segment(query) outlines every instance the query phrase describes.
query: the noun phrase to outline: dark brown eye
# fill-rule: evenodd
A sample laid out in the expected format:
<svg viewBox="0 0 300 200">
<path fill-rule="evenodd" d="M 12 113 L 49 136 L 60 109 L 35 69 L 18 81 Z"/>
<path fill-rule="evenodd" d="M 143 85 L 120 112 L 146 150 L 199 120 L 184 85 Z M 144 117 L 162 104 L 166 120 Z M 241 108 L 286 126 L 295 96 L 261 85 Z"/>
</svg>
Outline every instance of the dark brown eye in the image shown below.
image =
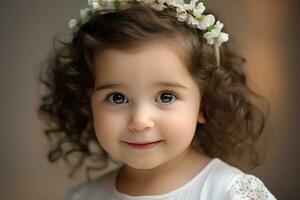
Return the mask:
<svg viewBox="0 0 300 200">
<path fill-rule="evenodd" d="M 124 103 L 125 98 L 126 99 L 123 94 L 119 93 L 112 93 L 108 95 L 106 99 L 106 101 L 107 101 L 112 104 L 120 104 Z"/>
<path fill-rule="evenodd" d="M 173 94 L 173 92 L 164 91 L 166 92 L 162 92 L 159 97 L 160 100 L 159 101 L 163 103 L 168 103 L 172 102 L 173 99 L 175 101 L 177 99 L 176 95 Z"/>
</svg>

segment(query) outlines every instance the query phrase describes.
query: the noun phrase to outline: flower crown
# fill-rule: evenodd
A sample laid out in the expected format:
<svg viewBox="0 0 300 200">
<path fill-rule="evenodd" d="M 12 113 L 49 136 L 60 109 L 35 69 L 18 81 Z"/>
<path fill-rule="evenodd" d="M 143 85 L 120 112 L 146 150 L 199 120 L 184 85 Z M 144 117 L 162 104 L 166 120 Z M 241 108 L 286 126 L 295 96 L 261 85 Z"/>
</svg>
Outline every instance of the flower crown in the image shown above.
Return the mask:
<svg viewBox="0 0 300 200">
<path fill-rule="evenodd" d="M 218 19 L 217 23 L 214 15 L 210 14 L 203 14 L 206 8 L 203 3 L 198 0 L 191 0 L 190 3 L 185 3 L 184 0 L 88 0 L 89 7 L 80 10 L 80 18 L 74 18 L 69 21 L 69 28 L 79 27 L 87 20 L 94 15 L 95 11 L 105 9 L 114 9 L 119 10 L 123 8 L 127 8 L 131 5 L 142 3 L 156 10 L 161 11 L 165 9 L 170 9 L 176 11 L 177 16 L 176 16 L 179 21 L 184 22 L 193 27 L 199 29 L 204 32 L 204 37 L 209 45 L 214 45 L 215 49 L 217 64 L 220 65 L 220 61 L 219 48 L 221 44 L 229 40 L 229 35 L 221 31 L 224 25 Z"/>
</svg>

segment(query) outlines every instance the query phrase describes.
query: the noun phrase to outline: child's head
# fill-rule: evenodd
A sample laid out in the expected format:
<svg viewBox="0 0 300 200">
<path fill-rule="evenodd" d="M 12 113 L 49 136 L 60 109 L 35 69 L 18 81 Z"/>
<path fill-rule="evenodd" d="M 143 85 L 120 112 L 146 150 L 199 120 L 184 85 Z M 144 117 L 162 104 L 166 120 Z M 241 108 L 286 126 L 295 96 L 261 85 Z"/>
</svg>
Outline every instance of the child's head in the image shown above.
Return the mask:
<svg viewBox="0 0 300 200">
<path fill-rule="evenodd" d="M 194 135 L 197 122 L 201 123 L 205 122 L 201 111 L 199 113 L 201 93 L 197 83 L 189 73 L 184 62 L 182 62 L 176 50 L 172 47 L 159 41 L 153 41 L 133 50 L 124 50 L 108 49 L 95 56 L 94 62 L 95 88 L 91 99 L 93 118 L 93 124 L 96 134 L 101 145 L 110 155 L 124 162 L 132 167 L 142 169 L 155 167 L 173 159 L 187 150 L 191 143 Z M 147 143 L 161 141 L 153 148 L 146 150 L 142 150 L 133 148 L 127 143 Z"/>
<path fill-rule="evenodd" d="M 173 12 L 162 12 L 142 6 L 134 6 L 125 10 L 108 13 L 98 13 L 80 27 L 74 34 L 74 38 L 70 43 L 66 43 L 57 53 L 49 65 L 47 77 L 43 81 L 51 92 L 43 98 L 40 108 L 41 114 L 46 114 L 55 125 L 53 129 L 45 131 L 49 135 L 54 135 L 58 140 L 56 146 L 49 154 L 49 160 L 54 161 L 61 157 L 66 158 L 71 152 L 79 152 L 83 155 L 74 168 L 80 166 L 86 158 L 93 155 L 89 144 L 98 140 L 103 154 L 97 159 L 107 159 L 107 153 L 133 167 L 140 168 L 151 168 L 170 160 L 181 153 L 192 144 L 200 149 L 209 156 L 227 159 L 235 152 L 242 152 L 242 144 L 246 143 L 252 147 L 260 136 L 264 125 L 264 115 L 250 100 L 249 96 L 254 94 L 247 86 L 245 75 L 241 67 L 244 61 L 236 56 L 224 44 L 220 49 L 221 66 L 217 66 L 213 47 L 208 44 L 200 31 L 177 20 Z M 133 143 L 161 141 L 156 147 L 148 151 L 133 150 L 126 142 Z M 116 87 L 110 84 L 121 84 Z M 166 83 L 178 84 L 172 86 Z M 65 144 L 70 144 L 68 150 Z M 254 165 L 257 160 L 253 159 Z M 257 153 L 253 151 L 251 155 Z"/>
</svg>

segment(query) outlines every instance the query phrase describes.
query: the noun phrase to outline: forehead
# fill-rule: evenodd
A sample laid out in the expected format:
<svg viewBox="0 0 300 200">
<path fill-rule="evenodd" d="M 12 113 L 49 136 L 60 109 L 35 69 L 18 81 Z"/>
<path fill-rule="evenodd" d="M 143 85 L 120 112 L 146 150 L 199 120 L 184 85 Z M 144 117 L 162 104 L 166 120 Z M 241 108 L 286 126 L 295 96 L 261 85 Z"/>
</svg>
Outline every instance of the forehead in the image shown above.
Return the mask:
<svg viewBox="0 0 300 200">
<path fill-rule="evenodd" d="M 139 48 L 125 50 L 111 49 L 107 49 L 95 55 L 94 64 L 96 84 L 125 83 L 138 84 L 143 86 L 147 85 L 150 87 L 153 82 L 160 82 L 165 81 L 189 84 L 192 80 L 182 56 L 172 46 L 159 43 L 154 43 L 137 47 Z"/>
</svg>

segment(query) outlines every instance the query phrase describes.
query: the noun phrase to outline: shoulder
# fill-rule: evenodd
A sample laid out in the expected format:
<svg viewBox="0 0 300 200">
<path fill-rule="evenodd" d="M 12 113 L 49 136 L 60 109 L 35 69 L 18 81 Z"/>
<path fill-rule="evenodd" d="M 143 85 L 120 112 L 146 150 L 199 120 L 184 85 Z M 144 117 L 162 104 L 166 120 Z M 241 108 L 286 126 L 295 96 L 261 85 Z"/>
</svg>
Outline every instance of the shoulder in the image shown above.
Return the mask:
<svg viewBox="0 0 300 200">
<path fill-rule="evenodd" d="M 245 173 L 239 169 L 235 167 L 230 165 L 218 158 L 214 158 L 208 164 L 205 168 L 203 190 L 203 195 L 204 195 L 206 199 L 222 199 L 225 195 L 227 191 L 226 190 L 228 186 L 237 175 L 240 175 Z"/>
<path fill-rule="evenodd" d="M 253 175 L 249 174 L 242 174 L 235 176 L 231 182 L 228 186 L 226 195 L 226 199 L 231 200 L 251 199 L 264 200 L 276 200 L 276 199 L 266 187 L 262 181 L 257 177 Z"/>
<path fill-rule="evenodd" d="M 210 165 L 208 170 L 207 171 L 207 176 L 206 178 L 208 182 L 214 185 L 215 185 L 216 181 L 219 185 L 228 185 L 236 175 L 244 174 L 244 172 L 237 168 L 233 166 L 232 166 L 218 158 L 214 158 L 209 165 Z"/>
<path fill-rule="evenodd" d="M 245 200 L 249 199 L 264 200 L 277 200 L 268 190 L 260 179 L 253 175 L 245 173 L 239 169 L 217 158 L 214 158 L 213 162 L 212 162 L 207 174 L 206 183 L 206 194 L 209 194 L 208 199 L 215 199 L 238 200 Z"/>
<path fill-rule="evenodd" d="M 70 187 L 67 191 L 65 195 L 65 200 L 94 200 L 99 199 L 100 196 L 101 198 L 105 199 L 109 199 L 104 197 L 108 196 L 107 197 L 111 194 L 114 182 L 115 175 L 117 174 L 118 170 L 118 168 L 108 172 L 103 175 L 98 177 L 81 183 Z"/>
</svg>

